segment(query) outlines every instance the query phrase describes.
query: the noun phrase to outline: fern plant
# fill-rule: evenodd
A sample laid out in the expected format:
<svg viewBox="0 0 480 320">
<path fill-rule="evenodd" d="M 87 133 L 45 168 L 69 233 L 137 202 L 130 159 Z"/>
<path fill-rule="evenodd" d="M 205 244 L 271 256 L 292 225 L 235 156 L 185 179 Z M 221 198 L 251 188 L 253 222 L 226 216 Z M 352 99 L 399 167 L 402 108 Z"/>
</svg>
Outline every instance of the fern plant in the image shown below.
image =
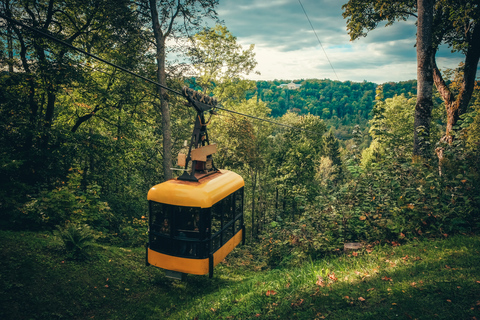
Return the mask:
<svg viewBox="0 0 480 320">
<path fill-rule="evenodd" d="M 70 222 L 63 227 L 59 226 L 58 225 L 55 234 L 62 242 L 68 258 L 72 259 L 83 260 L 88 259 L 91 255 L 91 250 L 94 243 L 97 237 L 92 229 L 86 224 L 81 224 Z"/>
</svg>

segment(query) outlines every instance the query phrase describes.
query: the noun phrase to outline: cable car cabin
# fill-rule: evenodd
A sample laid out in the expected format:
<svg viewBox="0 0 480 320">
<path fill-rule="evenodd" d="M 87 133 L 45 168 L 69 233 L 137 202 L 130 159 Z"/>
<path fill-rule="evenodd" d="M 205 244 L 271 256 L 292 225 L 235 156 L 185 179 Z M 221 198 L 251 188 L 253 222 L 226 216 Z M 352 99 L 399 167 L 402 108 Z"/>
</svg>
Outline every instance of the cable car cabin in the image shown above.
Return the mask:
<svg viewBox="0 0 480 320">
<path fill-rule="evenodd" d="M 219 170 L 214 173 L 200 179 L 196 182 L 173 179 L 152 187 L 148 193 L 149 207 L 149 240 L 147 248 L 147 265 L 152 265 L 168 270 L 167 275 L 172 274 L 176 277 L 182 273 L 213 276 L 213 268 L 221 261 L 241 242 L 245 242 L 245 230 L 243 214 L 243 194 L 244 182 L 241 176 L 228 170 Z"/>
</svg>

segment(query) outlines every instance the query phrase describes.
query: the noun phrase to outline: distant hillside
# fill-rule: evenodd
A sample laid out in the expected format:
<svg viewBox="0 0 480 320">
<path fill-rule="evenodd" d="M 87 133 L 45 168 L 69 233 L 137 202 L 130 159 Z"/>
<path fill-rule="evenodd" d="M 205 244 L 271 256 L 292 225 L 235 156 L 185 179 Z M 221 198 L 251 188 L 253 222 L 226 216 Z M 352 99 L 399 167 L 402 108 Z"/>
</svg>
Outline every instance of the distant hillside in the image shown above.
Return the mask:
<svg viewBox="0 0 480 320">
<path fill-rule="evenodd" d="M 343 82 L 328 80 L 309 79 L 297 81 L 284 80 L 266 81 L 258 81 L 256 87 L 257 89 L 249 94 L 249 98 L 255 95 L 267 104 L 272 111 L 272 116 L 279 117 L 290 111 L 300 114 L 311 114 L 319 116 L 326 121 L 329 127 L 337 128 L 341 126 L 366 125 L 370 118 L 377 94 L 376 90 L 379 85 L 371 82 L 355 82 L 347 81 Z M 390 98 L 396 95 L 404 94 L 408 96 L 410 94 L 416 95 L 416 79 L 402 82 L 390 82 L 382 84 L 383 92 L 383 98 Z M 349 137 L 338 136 L 342 139 L 348 139 Z"/>
</svg>

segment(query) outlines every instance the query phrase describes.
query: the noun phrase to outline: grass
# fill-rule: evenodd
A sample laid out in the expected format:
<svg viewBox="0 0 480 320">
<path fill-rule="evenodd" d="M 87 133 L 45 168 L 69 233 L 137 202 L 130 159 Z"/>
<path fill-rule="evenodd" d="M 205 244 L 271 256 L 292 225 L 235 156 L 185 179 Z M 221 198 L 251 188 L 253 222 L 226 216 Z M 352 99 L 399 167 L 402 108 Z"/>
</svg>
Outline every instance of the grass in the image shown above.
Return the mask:
<svg viewBox="0 0 480 320">
<path fill-rule="evenodd" d="M 88 261 L 66 260 L 59 241 L 50 234 L 0 231 L 0 318 L 9 319 L 325 319 L 480 319 L 480 236 L 456 236 L 441 240 L 422 240 L 395 247 L 387 245 L 326 257 L 322 260 L 306 262 L 298 267 L 268 270 L 247 247 L 237 249 L 217 268 L 213 279 L 203 276 L 190 276 L 183 282 L 166 279 L 162 270 L 144 265 L 144 248 L 122 248 L 96 245 L 95 255 Z"/>
</svg>

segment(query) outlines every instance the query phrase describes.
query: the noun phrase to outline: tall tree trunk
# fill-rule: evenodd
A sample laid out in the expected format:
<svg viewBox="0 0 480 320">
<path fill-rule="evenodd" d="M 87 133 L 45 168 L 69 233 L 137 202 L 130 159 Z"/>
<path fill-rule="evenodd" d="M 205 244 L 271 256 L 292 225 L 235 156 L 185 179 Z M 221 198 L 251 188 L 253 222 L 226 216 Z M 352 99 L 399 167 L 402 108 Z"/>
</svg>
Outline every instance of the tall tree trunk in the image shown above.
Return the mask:
<svg viewBox="0 0 480 320">
<path fill-rule="evenodd" d="M 161 124 L 163 139 L 163 165 L 164 179 L 167 180 L 172 178 L 172 172 L 171 168 L 172 164 L 172 140 L 171 135 L 170 112 L 165 89 L 158 87 L 157 91 L 160 101 Z M 150 0 L 150 7 L 152 20 L 152 24 L 156 43 L 157 76 L 157 82 L 166 87 L 166 72 L 165 68 L 166 64 L 166 60 L 165 45 L 168 34 L 163 32 L 160 25 L 157 7 L 157 0 Z"/>
<path fill-rule="evenodd" d="M 430 132 L 431 113 L 433 105 L 432 96 L 433 83 L 432 48 L 432 36 L 433 8 L 434 0 L 417 0 L 418 13 L 417 34 L 417 101 L 415 109 L 414 122 L 414 142 L 413 155 L 425 157 L 429 155 L 430 148 L 428 139 Z"/>
</svg>

